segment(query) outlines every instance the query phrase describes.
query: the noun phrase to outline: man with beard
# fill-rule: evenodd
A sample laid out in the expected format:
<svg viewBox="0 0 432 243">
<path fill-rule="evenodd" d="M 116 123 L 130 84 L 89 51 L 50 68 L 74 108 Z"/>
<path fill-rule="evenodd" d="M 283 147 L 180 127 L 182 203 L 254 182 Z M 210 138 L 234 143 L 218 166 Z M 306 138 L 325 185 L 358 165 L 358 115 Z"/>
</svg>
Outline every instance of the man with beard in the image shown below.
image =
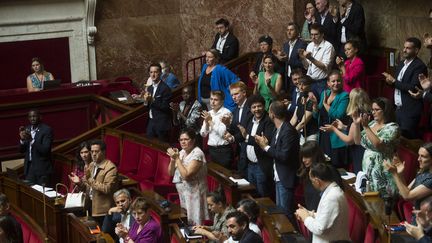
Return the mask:
<svg viewBox="0 0 432 243">
<path fill-rule="evenodd" d="M 249 219 L 244 213 L 237 211 L 229 213 L 226 217 L 226 223 L 229 235 L 230 236 L 231 236 L 233 240 L 237 241 L 240 243 L 247 243 L 251 242 L 258 243 L 263 243 L 263 241 L 261 237 L 256 233 L 249 229 Z"/>
<path fill-rule="evenodd" d="M 421 114 L 423 110 L 423 101 L 410 96 L 409 91 L 416 92 L 416 87 L 420 89 L 419 75 L 422 74 L 427 76 L 427 68 L 421 59 L 417 56 L 421 47 L 421 41 L 417 38 L 411 37 L 406 39 L 402 53 L 405 60 L 396 68 L 395 77 L 385 72 L 383 73 L 386 83 L 395 88 L 394 95 L 394 100 L 396 108 L 396 120 L 400 127 L 403 137 L 410 139 L 419 138 L 419 134 L 417 134 L 417 127 L 420 121 Z"/>
<path fill-rule="evenodd" d="M 211 49 L 217 49 L 220 54 L 220 61 L 222 64 L 227 62 L 238 57 L 239 53 L 239 42 L 236 36 L 232 33 L 229 30 L 230 25 L 228 20 L 222 18 L 215 22 L 217 31 L 218 32 L 216 35 L 213 43 Z"/>
</svg>

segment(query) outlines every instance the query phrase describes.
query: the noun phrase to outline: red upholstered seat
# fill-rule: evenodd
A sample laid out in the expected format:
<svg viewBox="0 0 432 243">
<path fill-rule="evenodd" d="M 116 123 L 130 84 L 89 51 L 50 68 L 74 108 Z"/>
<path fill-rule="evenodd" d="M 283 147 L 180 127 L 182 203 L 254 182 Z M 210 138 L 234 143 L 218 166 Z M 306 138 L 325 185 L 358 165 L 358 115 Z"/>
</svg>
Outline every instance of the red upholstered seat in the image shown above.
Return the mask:
<svg viewBox="0 0 432 243">
<path fill-rule="evenodd" d="M 133 180 L 134 179 L 138 181 L 147 180 L 153 180 L 155 176 L 156 172 L 157 164 L 157 152 L 146 146 L 142 145 L 141 148 L 140 157 L 138 165 L 138 169 L 136 175 L 133 176 Z"/>
<path fill-rule="evenodd" d="M 349 227 L 350 237 L 353 242 L 364 242 L 364 239 L 366 232 L 367 225 L 368 223 L 366 214 L 357 205 L 348 195 L 346 198 L 348 203 L 349 209 Z"/>
<path fill-rule="evenodd" d="M 121 138 L 113 135 L 107 134 L 105 134 L 104 137 L 104 141 L 106 145 L 107 149 L 106 150 L 106 158 L 113 162 L 114 164 L 118 165 L 120 161 L 120 146 Z"/>
<path fill-rule="evenodd" d="M 127 175 L 132 174 L 132 175 L 136 174 L 138 168 L 138 164 L 140 157 L 141 149 L 141 145 L 133 141 L 125 139 L 123 142 L 123 146 L 120 163 L 119 166 L 119 172 Z"/>
<path fill-rule="evenodd" d="M 302 221 L 297 220 L 298 227 L 300 232 L 305 238 L 306 239 L 310 239 L 311 237 L 310 231 L 308 230 Z"/>
<path fill-rule="evenodd" d="M 415 177 L 417 171 L 419 167 L 418 160 L 418 155 L 409 149 L 405 147 L 401 146 L 399 146 L 397 151 L 399 156 L 402 161 L 405 161 L 404 180 L 405 178 L 406 183 L 410 183 Z"/>
<path fill-rule="evenodd" d="M 413 204 L 409 201 L 407 201 L 402 198 L 400 198 L 396 205 L 398 214 L 399 214 L 400 219 L 409 222 L 410 224 L 412 220 L 412 216 Z"/>
<path fill-rule="evenodd" d="M 264 243 L 272 243 L 270 235 L 267 229 L 266 228 L 262 228 L 262 231 L 261 229 L 262 236 Z"/>
<path fill-rule="evenodd" d="M 364 243 L 380 243 L 380 241 L 378 237 L 377 236 L 377 232 L 375 232 L 375 230 L 370 223 L 369 225 L 368 223 L 366 230 L 365 238 L 364 239 Z"/>
<path fill-rule="evenodd" d="M 432 142 L 432 132 L 425 132 L 423 135 L 423 140 L 426 142 Z"/>
<path fill-rule="evenodd" d="M 32 227 L 29 226 L 26 222 L 16 215 L 15 215 L 12 210 L 12 214 L 21 226 L 22 230 L 23 238 L 23 243 L 42 243 L 43 241 L 43 239 L 39 238 L 37 234 L 32 231 Z"/>
</svg>

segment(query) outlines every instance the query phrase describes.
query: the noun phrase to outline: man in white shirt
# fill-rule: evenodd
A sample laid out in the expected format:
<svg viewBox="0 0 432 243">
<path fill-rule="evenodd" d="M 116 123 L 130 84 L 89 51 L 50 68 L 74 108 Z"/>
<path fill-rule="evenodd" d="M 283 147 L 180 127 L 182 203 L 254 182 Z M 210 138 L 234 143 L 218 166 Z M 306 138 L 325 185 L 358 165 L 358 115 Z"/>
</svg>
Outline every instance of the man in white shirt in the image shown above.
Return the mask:
<svg viewBox="0 0 432 243">
<path fill-rule="evenodd" d="M 231 145 L 229 143 L 224 137 L 227 130 L 227 126 L 222 121 L 222 119 L 232 119 L 232 114 L 227 108 L 223 107 L 224 101 L 224 93 L 221 91 L 211 91 L 210 96 L 210 101 L 211 111 L 202 111 L 203 124 L 200 131 L 200 134 L 203 138 L 208 136 L 207 145 L 208 143 L 210 157 L 213 162 L 216 162 L 228 169 L 231 169 L 232 151 Z"/>
<path fill-rule="evenodd" d="M 423 109 L 423 104 L 422 99 L 417 99 L 410 96 L 409 91 L 416 92 L 417 88 L 421 89 L 419 78 L 420 73 L 427 76 L 427 68 L 423 61 L 417 57 L 418 54 L 421 47 L 421 41 L 415 37 L 406 38 L 402 54 L 405 60 L 399 64 L 397 68 L 396 67 L 395 77 L 385 72 L 383 73 L 386 83 L 394 87 L 395 88 L 394 95 L 394 100 L 396 108 L 396 120 L 401 130 L 402 136 L 409 139 L 419 138 L 419 134 L 417 132 L 417 127 L 419 123 Z"/>
<path fill-rule="evenodd" d="M 117 223 L 121 223 L 125 228 L 130 229 L 133 224 L 135 220 L 130 210 L 131 199 L 130 192 L 126 189 L 120 189 L 114 193 L 113 198 L 116 206 L 109 209 L 108 213 L 105 217 L 102 227 L 102 231 L 107 233 L 111 235 L 116 242 L 123 243 L 123 239 L 118 237 L 115 232 L 115 228 Z"/>
<path fill-rule="evenodd" d="M 348 204 L 343 191 L 336 182 L 338 174 L 332 166 L 324 163 L 312 164 L 309 175 L 312 185 L 317 189 L 323 193 L 317 209 L 317 212 L 309 211 L 300 205 L 296 212 L 297 219 L 303 222 L 307 229 L 313 234 L 312 241 L 314 243 L 327 243 L 335 241 L 341 241 L 345 240 L 350 241 L 348 225 L 349 225 L 349 213 Z"/>
<path fill-rule="evenodd" d="M 222 64 L 227 62 L 238 57 L 239 53 L 239 42 L 236 36 L 232 33 L 229 30 L 230 25 L 228 20 L 222 18 L 215 22 L 218 33 L 216 35 L 213 43 L 211 49 L 215 49 L 219 51 L 220 55 L 220 61 Z"/>
<path fill-rule="evenodd" d="M 307 75 L 311 77 L 314 81 L 312 88 L 316 96 L 316 97 L 320 97 L 322 91 L 325 89 L 328 75 L 332 68 L 334 60 L 335 54 L 335 50 L 332 44 L 324 39 L 324 34 L 322 25 L 317 24 L 312 24 L 310 30 L 312 42 L 308 44 L 306 50 L 299 49 L 299 55 L 302 61 L 304 66 L 307 70 Z"/>
</svg>

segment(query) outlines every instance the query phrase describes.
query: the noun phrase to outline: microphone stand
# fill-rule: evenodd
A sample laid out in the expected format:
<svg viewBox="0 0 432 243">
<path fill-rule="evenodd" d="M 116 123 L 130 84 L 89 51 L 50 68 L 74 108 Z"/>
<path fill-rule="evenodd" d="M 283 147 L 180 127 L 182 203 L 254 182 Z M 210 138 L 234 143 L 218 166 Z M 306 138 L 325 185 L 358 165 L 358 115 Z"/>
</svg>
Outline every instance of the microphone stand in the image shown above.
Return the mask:
<svg viewBox="0 0 432 243">
<path fill-rule="evenodd" d="M 43 213 L 44 217 L 43 219 L 45 235 L 44 242 L 47 243 L 49 242 L 48 233 L 47 217 L 46 210 L 46 202 L 45 187 L 45 183 L 42 183 L 43 191 Z"/>
</svg>

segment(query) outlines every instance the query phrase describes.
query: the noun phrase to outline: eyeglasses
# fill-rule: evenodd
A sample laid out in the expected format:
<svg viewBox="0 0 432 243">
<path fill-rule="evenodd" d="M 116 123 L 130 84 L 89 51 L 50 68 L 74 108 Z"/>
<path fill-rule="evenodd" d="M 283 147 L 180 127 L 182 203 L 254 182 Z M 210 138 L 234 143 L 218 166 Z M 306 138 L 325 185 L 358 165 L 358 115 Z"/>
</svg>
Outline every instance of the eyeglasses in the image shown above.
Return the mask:
<svg viewBox="0 0 432 243">
<path fill-rule="evenodd" d="M 379 108 L 374 109 L 373 107 L 371 111 L 372 112 L 377 112 L 383 110 Z"/>
<path fill-rule="evenodd" d="M 189 138 L 183 138 L 178 140 L 180 141 L 179 142 L 192 140 Z"/>
</svg>

